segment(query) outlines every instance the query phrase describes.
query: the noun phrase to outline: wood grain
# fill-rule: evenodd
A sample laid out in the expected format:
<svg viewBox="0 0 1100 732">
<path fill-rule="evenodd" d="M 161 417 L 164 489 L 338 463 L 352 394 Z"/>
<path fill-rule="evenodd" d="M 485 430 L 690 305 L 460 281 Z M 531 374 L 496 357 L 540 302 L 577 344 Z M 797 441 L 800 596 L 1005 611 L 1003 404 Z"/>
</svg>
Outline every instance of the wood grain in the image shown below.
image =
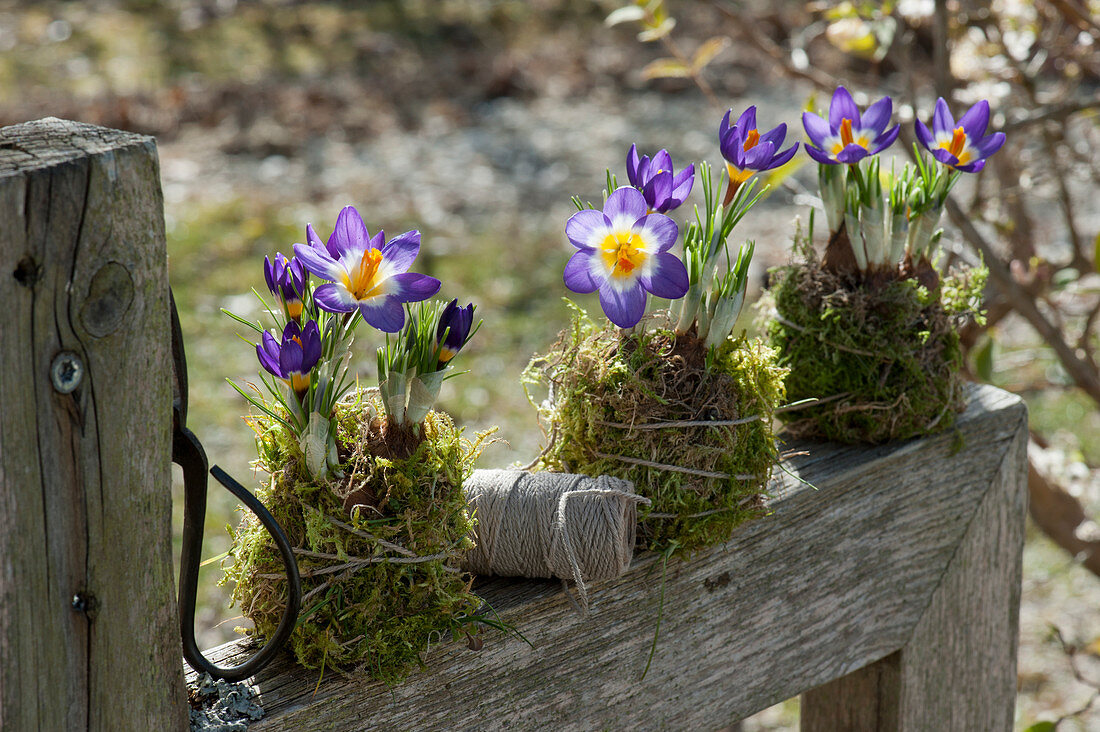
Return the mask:
<svg viewBox="0 0 1100 732">
<path fill-rule="evenodd" d="M 53 119 L 0 129 L 0 311 L 5 319 L 0 331 L 0 574 L 0 727 L 13 730 L 184 729 L 186 712 L 172 578 L 170 464 L 170 362 L 163 210 L 156 153 L 152 138 Z M 83 376 L 74 392 L 61 394 L 50 379 L 51 364 L 60 352 L 72 353 L 82 365 Z M 72 606 L 77 595 L 86 599 L 80 610 Z"/>
<path fill-rule="evenodd" d="M 896 654 L 915 638 L 928 639 L 928 651 L 966 658 L 974 645 L 965 639 L 965 625 L 985 618 L 998 629 L 973 640 L 979 645 L 1014 628 L 1019 599 L 1017 528 L 1023 520 L 1022 483 L 1018 482 L 1016 452 L 1026 432 L 1026 410 L 1018 398 L 987 386 L 970 390 L 969 406 L 954 431 L 920 440 L 875 447 L 798 443 L 786 447 L 810 452 L 786 462 L 787 471 L 774 485 L 771 516 L 740 528 L 727 544 L 668 566 L 660 641 L 648 676 L 641 678 L 656 621 L 662 578 L 658 559 L 642 555 L 622 580 L 594 585 L 592 611 L 581 617 L 553 582 L 493 580 L 479 592 L 533 643 L 493 634 L 480 654 L 453 643 L 434 647 L 426 655 L 427 670 L 394 689 L 372 682 L 328 675 L 317 688 L 317 675 L 297 667 L 285 656 L 256 678 L 268 716 L 250 730 L 394 729 L 703 729 L 720 727 L 784 699 L 835 680 Z M 922 660 L 902 654 L 894 659 L 895 670 L 871 668 L 884 716 L 919 703 L 960 679 L 955 673 L 935 686 Z M 1001 665 L 991 705 L 1003 703 L 1001 681 L 1011 673 L 1007 659 L 1016 646 L 1008 643 L 987 661 Z M 997 578 L 976 589 L 966 585 L 976 566 L 988 567 L 1004 565 Z M 236 661 L 249 649 L 230 643 L 207 654 L 220 661 Z M 960 622 L 959 636 L 936 636 L 931 627 Z M 972 705 L 985 703 L 978 681 L 972 683 Z M 908 673 L 904 698 L 897 678 Z M 1004 583 L 1015 576 L 1015 591 Z"/>
</svg>

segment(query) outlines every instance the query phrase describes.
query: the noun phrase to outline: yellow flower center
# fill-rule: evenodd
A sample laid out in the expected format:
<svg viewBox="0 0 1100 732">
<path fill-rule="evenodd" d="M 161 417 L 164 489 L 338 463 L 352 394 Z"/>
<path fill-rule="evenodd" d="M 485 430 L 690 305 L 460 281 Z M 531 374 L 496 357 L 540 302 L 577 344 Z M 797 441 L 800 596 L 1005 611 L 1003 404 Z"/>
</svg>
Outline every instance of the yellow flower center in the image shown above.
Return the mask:
<svg viewBox="0 0 1100 732">
<path fill-rule="evenodd" d="M 971 155 L 970 151 L 963 149 L 966 147 L 967 137 L 965 131 L 961 126 L 954 129 L 951 141 L 944 141 L 940 143 L 940 148 L 946 150 L 958 159 L 958 164 L 965 164 L 971 159 Z"/>
<path fill-rule="evenodd" d="M 365 250 L 357 267 L 350 273 L 344 283 L 347 288 L 356 300 L 362 300 L 368 298 L 378 287 L 379 283 L 376 281 L 379 267 L 383 259 L 381 252 L 373 247 Z"/>
<path fill-rule="evenodd" d="M 286 310 L 289 317 L 295 321 L 299 320 L 304 307 L 302 301 L 298 300 L 287 300 L 285 303 Z"/>
<path fill-rule="evenodd" d="M 606 236 L 601 248 L 601 253 L 605 264 L 611 271 L 611 276 L 620 278 L 629 277 L 634 270 L 645 262 L 647 254 L 644 250 L 644 243 L 641 237 L 633 231 L 617 231 Z"/>
<path fill-rule="evenodd" d="M 755 172 L 751 169 L 740 170 L 730 163 L 727 163 L 727 171 L 731 184 L 740 185 L 749 179 Z"/>
<path fill-rule="evenodd" d="M 457 356 L 457 351 L 454 351 L 445 346 L 441 346 L 438 361 L 441 363 L 446 363 L 450 361 L 456 354 Z"/>
<path fill-rule="evenodd" d="M 301 374 L 292 372 L 288 381 L 291 387 L 295 392 L 299 394 L 309 389 L 310 384 L 310 378 L 309 374 Z"/>
<path fill-rule="evenodd" d="M 865 149 L 868 149 L 870 142 L 869 138 L 861 132 L 860 136 L 856 138 L 853 132 L 851 119 L 845 117 L 841 123 L 839 133 L 841 140 L 833 145 L 832 150 L 833 155 L 839 154 L 846 147 L 854 143 Z"/>
<path fill-rule="evenodd" d="M 743 146 L 743 150 L 746 151 L 756 146 L 760 138 L 759 132 L 755 129 L 749 131 L 746 135 L 745 141 Z"/>
</svg>

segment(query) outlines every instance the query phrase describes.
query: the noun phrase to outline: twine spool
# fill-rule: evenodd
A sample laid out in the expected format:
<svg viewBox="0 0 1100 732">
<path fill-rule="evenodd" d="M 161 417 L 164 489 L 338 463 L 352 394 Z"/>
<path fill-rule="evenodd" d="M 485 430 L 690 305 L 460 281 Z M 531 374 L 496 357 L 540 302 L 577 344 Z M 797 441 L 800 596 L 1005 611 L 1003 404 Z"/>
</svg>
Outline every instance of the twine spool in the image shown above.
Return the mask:
<svg viewBox="0 0 1100 732">
<path fill-rule="evenodd" d="M 512 470 L 476 470 L 464 485 L 468 502 L 478 519 L 475 534 L 476 548 L 467 553 L 462 568 L 473 573 L 536 578 L 557 578 L 575 581 L 583 606 L 588 603 L 585 582 L 617 578 L 630 566 L 635 540 L 637 506 L 650 500 L 635 494 L 631 482 L 607 476 L 595 478 L 582 475 Z"/>
</svg>

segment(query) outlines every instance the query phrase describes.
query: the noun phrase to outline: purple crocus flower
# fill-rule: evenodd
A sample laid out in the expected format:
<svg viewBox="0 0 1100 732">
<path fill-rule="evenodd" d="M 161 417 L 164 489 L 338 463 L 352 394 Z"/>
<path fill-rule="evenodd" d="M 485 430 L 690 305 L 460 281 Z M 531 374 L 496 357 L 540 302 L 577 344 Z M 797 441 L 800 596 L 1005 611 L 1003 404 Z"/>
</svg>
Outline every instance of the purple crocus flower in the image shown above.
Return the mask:
<svg viewBox="0 0 1100 732">
<path fill-rule="evenodd" d="M 672 219 L 660 213 L 649 213 L 644 195 L 632 187 L 620 187 L 609 196 L 602 211 L 587 209 L 574 214 L 566 223 L 566 233 L 570 241 L 578 250 L 565 266 L 564 281 L 569 290 L 579 293 L 599 292 L 601 305 L 608 318 L 618 327 L 627 328 L 634 326 L 645 313 L 647 293 L 669 299 L 681 298 L 688 290 L 689 280 L 685 266 L 676 256 L 668 252 L 678 237 L 678 227 Z"/>
<path fill-rule="evenodd" d="M 291 319 L 298 320 L 303 310 L 302 296 L 304 295 L 308 273 L 300 260 L 294 259 L 289 259 L 280 253 L 276 253 L 274 263 L 265 256 L 264 267 L 265 280 L 270 291 L 281 299 L 288 315 Z"/>
<path fill-rule="evenodd" d="M 317 322 L 309 321 L 303 330 L 296 321 L 289 321 L 283 330 L 281 342 L 276 340 L 270 332 L 265 331 L 262 336 L 261 343 L 256 346 L 257 356 L 263 368 L 276 377 L 287 380 L 292 388 L 300 397 L 310 386 L 309 373 L 319 360 L 322 352 L 320 335 Z"/>
<path fill-rule="evenodd" d="M 307 226 L 308 245 L 294 244 L 295 254 L 310 272 L 330 282 L 319 286 L 312 296 L 320 308 L 329 312 L 344 313 L 359 310 L 366 322 L 384 332 L 395 333 L 401 330 L 405 319 L 403 303 L 425 300 L 439 291 L 441 283 L 438 279 L 420 274 L 407 272 L 419 252 L 421 234 L 415 230 L 398 235 L 387 243 L 381 230 L 372 238 L 355 207 L 347 206 L 340 212 L 334 231 L 324 245 L 311 226 Z"/>
<path fill-rule="evenodd" d="M 979 172 L 984 166 L 987 158 L 997 151 L 1005 143 L 1005 133 L 997 132 L 989 135 L 985 134 L 989 121 L 990 111 L 988 101 L 981 100 L 970 108 L 956 123 L 944 98 L 938 98 L 933 115 L 933 127 L 931 132 L 918 118 L 915 123 L 916 136 L 924 147 L 929 150 L 938 161 L 949 167 L 962 172 Z"/>
<path fill-rule="evenodd" d="M 809 112 L 803 113 L 803 126 L 813 145 L 805 144 L 805 150 L 817 162 L 827 164 L 850 164 L 857 163 L 864 158 L 881 152 L 892 144 L 900 132 L 900 124 L 886 130 L 892 114 L 892 99 L 887 96 L 873 103 L 861 114 L 850 93 L 841 85 L 835 91 L 830 104 L 828 120 Z"/>
<path fill-rule="evenodd" d="M 727 164 L 730 186 L 724 203 L 729 204 L 738 188 L 755 173 L 773 169 L 786 163 L 796 154 L 799 143 L 796 143 L 786 150 L 780 151 L 785 139 L 787 128 L 784 123 L 761 135 L 757 129 L 755 106 L 750 106 L 731 128 L 730 121 L 732 110 L 728 110 L 720 123 L 719 134 L 720 151 Z"/>
<path fill-rule="evenodd" d="M 471 303 L 464 307 L 458 307 L 457 299 L 453 299 L 445 308 L 441 314 L 437 328 L 436 343 L 439 350 L 438 360 L 440 367 L 450 361 L 463 347 L 469 339 L 473 323 L 474 305 Z"/>
<path fill-rule="evenodd" d="M 627 159 L 627 174 L 631 185 L 643 194 L 649 212 L 666 213 L 679 207 L 690 194 L 694 181 L 694 163 L 690 164 L 679 172 L 675 174 L 671 157 L 667 151 L 663 149 L 657 152 L 651 160 L 648 156 L 639 156 L 636 144 L 632 144 Z"/>
</svg>

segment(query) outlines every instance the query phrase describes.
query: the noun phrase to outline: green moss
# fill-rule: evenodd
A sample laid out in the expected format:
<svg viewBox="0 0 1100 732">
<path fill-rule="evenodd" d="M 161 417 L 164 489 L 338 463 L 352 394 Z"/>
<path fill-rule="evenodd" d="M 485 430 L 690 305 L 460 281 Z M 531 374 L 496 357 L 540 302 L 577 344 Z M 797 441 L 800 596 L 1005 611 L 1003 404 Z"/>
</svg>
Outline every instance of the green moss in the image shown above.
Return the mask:
<svg viewBox="0 0 1100 732">
<path fill-rule="evenodd" d="M 777 315 L 766 323 L 767 334 L 780 355 L 780 364 L 791 370 L 786 384 L 790 401 L 816 398 L 830 401 L 782 414 L 789 432 L 797 436 L 817 437 L 845 442 L 881 442 L 926 434 L 951 427 L 963 406 L 962 385 L 959 375 L 962 359 L 957 327 L 975 311 L 985 279 L 985 269 L 951 273 L 932 294 L 914 279 L 883 278 L 871 285 L 855 285 L 846 278 L 823 270 L 811 255 L 806 261 L 772 270 L 773 285 L 761 308 Z"/>
<path fill-rule="evenodd" d="M 541 460 L 542 469 L 615 476 L 633 481 L 637 492 L 653 502 L 639 511 L 639 544 L 655 551 L 674 549 L 689 551 L 728 540 L 734 526 L 767 513 L 762 496 L 778 456 L 770 418 L 776 405 L 783 399 L 783 370 L 775 365 L 774 353 L 760 341 L 729 340 L 708 360 L 703 344 L 692 335 L 677 337 L 665 329 L 647 335 L 623 334 L 610 327 L 599 328 L 579 312 L 570 330 L 563 333 L 548 355 L 534 358 L 524 375 L 527 380 L 549 385 L 551 397 L 539 407 L 540 416 L 550 428 L 551 442 Z M 671 421 L 729 421 L 758 416 L 742 424 L 719 426 L 698 425 L 651 429 L 637 427 Z M 636 464 L 629 460 L 642 460 L 662 466 Z M 703 476 L 697 472 L 718 474 L 722 477 Z"/>
<path fill-rule="evenodd" d="M 362 672 L 388 683 L 398 683 L 421 663 L 420 654 L 431 644 L 469 630 L 481 600 L 470 591 L 471 576 L 454 570 L 460 553 L 472 546 L 469 537 L 474 522 L 467 513 L 462 484 L 471 472 L 485 434 L 471 444 L 444 413 L 430 412 L 422 427 L 422 435 L 395 448 L 392 436 L 387 437 L 376 396 L 338 407 L 338 435 L 344 478 L 321 486 L 306 477 L 299 448 L 283 429 L 256 421 L 261 466 L 271 478 L 257 493 L 286 531 L 293 546 L 304 551 L 299 557 L 304 599 L 300 619 L 289 644 L 298 661 L 306 667 Z M 225 579 L 237 583 L 233 596 L 261 636 L 270 636 L 281 618 L 287 591 L 281 559 L 267 532 L 250 513 L 233 533 L 233 563 Z M 410 554 L 432 560 L 401 563 Z M 341 566 L 372 558 L 378 563 Z"/>
</svg>

